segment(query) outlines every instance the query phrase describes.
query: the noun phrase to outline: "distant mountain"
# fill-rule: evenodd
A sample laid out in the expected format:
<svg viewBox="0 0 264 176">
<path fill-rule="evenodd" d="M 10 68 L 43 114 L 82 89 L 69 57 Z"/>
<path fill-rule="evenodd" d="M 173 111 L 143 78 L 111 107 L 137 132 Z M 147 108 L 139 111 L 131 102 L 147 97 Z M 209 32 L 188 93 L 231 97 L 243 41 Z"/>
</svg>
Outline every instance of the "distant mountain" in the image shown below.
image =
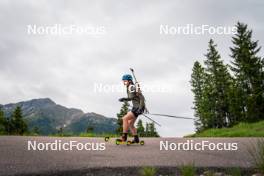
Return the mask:
<svg viewBox="0 0 264 176">
<path fill-rule="evenodd" d="M 65 132 L 77 134 L 81 133 L 86 131 L 87 127 L 92 127 L 96 133 L 110 133 L 115 131 L 117 124 L 117 120 L 114 118 L 108 118 L 102 115 L 94 113 L 85 113 L 81 110 L 73 108 L 68 108 L 57 104 L 49 98 L 43 98 L 37 99 L 15 103 L 8 104 L 4 105 L 0 105 L 4 112 L 7 117 L 10 117 L 14 109 L 19 105 L 22 109 L 23 115 L 30 129 L 37 127 L 42 135 L 46 135 L 56 133 L 62 127 Z"/>
</svg>

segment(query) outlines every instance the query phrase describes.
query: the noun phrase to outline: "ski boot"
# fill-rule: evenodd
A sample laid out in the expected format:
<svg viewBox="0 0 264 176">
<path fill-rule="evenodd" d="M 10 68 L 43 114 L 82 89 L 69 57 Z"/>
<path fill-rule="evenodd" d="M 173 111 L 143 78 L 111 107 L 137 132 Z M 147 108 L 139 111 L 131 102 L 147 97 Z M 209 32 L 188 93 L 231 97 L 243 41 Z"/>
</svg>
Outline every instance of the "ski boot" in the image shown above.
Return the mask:
<svg viewBox="0 0 264 176">
<path fill-rule="evenodd" d="M 116 145 L 123 144 L 127 142 L 127 137 L 128 133 L 123 133 L 121 139 L 116 139 Z"/>
<path fill-rule="evenodd" d="M 139 143 L 140 141 L 138 135 L 135 135 L 133 141 L 132 139 L 132 144 Z"/>
<path fill-rule="evenodd" d="M 137 144 L 144 145 L 144 141 L 143 140 L 139 140 L 139 139 L 138 135 L 135 135 L 133 141 L 132 139 L 131 144 Z"/>
</svg>

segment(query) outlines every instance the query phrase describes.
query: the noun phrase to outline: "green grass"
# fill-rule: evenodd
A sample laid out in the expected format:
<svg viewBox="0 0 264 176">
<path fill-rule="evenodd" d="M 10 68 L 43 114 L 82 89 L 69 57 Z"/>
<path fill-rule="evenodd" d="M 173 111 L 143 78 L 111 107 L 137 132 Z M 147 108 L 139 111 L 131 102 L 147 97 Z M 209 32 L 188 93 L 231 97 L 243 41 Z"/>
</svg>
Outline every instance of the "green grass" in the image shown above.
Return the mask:
<svg viewBox="0 0 264 176">
<path fill-rule="evenodd" d="M 251 123 L 240 123 L 230 128 L 213 129 L 209 129 L 192 135 L 184 136 L 187 137 L 264 137 L 264 121 L 259 121 L 261 122 Z"/>
<path fill-rule="evenodd" d="M 241 169 L 238 167 L 234 168 L 231 168 L 227 170 L 227 173 L 231 176 L 242 176 Z"/>
<path fill-rule="evenodd" d="M 140 175 L 143 176 L 155 176 L 157 172 L 157 170 L 153 167 L 143 167 L 140 171 Z"/>
<path fill-rule="evenodd" d="M 120 135 L 108 133 L 97 134 L 95 133 L 82 133 L 78 136 L 83 137 L 119 137 Z"/>
<path fill-rule="evenodd" d="M 264 139 L 258 139 L 257 143 L 256 145 L 252 144 L 251 149 L 250 147 L 248 151 L 251 156 L 253 160 L 253 164 L 254 166 L 257 170 L 259 172 L 263 174 L 264 174 Z"/>
<path fill-rule="evenodd" d="M 190 164 L 188 165 L 183 165 L 179 167 L 180 172 L 182 176 L 195 176 L 196 169 L 195 168 L 194 164 Z"/>
<path fill-rule="evenodd" d="M 61 133 L 58 133 L 54 134 L 50 134 L 46 136 L 53 137 L 119 137 L 121 136 L 117 134 L 107 133 L 83 133 L 77 134 L 69 133 L 65 133 L 59 134 Z M 42 135 L 35 133 L 29 132 L 22 135 L 25 136 L 44 136 L 46 135 Z M 0 132 L 0 136 L 3 135 L 7 135 L 9 134 L 3 133 Z"/>
<path fill-rule="evenodd" d="M 99 133 L 101 134 L 93 133 L 82 133 L 78 134 L 66 133 L 61 134 L 57 133 L 58 134 L 51 134 L 47 136 L 52 137 L 119 137 L 120 135 L 108 133 Z"/>
</svg>

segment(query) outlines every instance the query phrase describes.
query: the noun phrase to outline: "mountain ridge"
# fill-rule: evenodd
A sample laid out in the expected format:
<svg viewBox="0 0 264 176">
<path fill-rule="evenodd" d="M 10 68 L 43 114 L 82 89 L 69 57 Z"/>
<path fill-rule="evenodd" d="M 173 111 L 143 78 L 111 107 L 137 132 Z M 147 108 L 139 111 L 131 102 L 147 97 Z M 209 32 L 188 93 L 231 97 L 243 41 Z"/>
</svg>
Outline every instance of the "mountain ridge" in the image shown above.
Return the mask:
<svg viewBox="0 0 264 176">
<path fill-rule="evenodd" d="M 86 113 L 79 109 L 75 108 L 68 108 L 64 106 L 55 103 L 52 99 L 48 98 L 39 98 L 37 99 L 33 99 L 25 101 L 14 103 L 10 103 L 3 105 L 0 104 L 7 118 L 10 117 L 14 109 L 18 106 L 20 106 L 22 110 L 24 119 L 25 119 L 30 129 L 31 130 L 37 127 L 42 135 L 48 135 L 53 134 L 58 132 L 58 130 L 62 128 L 64 132 L 75 134 L 78 134 L 86 131 L 87 128 L 93 128 L 95 133 L 114 133 L 117 125 L 117 119 L 113 118 L 106 117 L 100 114 L 93 112 L 88 112 Z"/>
</svg>

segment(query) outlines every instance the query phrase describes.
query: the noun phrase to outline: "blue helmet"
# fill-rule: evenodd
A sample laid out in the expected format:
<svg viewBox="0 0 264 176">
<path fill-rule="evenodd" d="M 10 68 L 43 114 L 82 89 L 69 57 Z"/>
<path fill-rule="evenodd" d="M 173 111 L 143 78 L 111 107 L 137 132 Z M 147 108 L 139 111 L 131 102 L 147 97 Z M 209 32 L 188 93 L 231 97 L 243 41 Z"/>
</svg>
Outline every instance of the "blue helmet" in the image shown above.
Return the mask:
<svg viewBox="0 0 264 176">
<path fill-rule="evenodd" d="M 125 80 L 132 81 L 132 76 L 130 74 L 126 74 L 122 76 L 122 80 L 124 81 Z"/>
</svg>

